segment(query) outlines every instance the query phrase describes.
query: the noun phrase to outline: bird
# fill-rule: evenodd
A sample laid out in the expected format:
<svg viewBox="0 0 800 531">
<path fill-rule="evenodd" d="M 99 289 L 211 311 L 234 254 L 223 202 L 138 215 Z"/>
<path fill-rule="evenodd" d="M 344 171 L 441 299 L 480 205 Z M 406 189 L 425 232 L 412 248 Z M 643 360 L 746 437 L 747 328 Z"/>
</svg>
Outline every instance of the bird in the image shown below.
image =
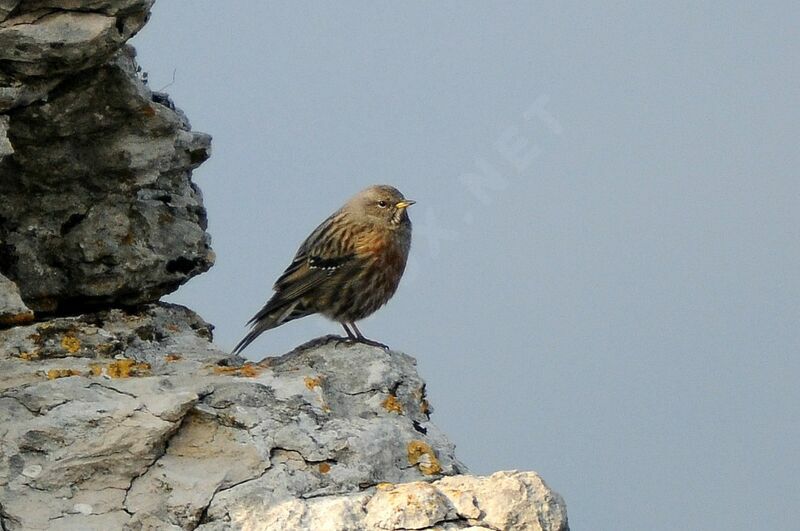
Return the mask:
<svg viewBox="0 0 800 531">
<path fill-rule="evenodd" d="M 412 225 L 406 209 L 416 202 L 405 198 L 400 191 L 390 185 L 373 185 L 359 192 L 321 223 L 301 244 L 290 264 L 274 283 L 272 296 L 259 312 L 246 324 L 252 328 L 233 350 L 234 355 L 240 353 L 262 333 L 293 320 L 313 314 L 320 314 L 342 325 L 347 335 L 346 341 L 359 342 L 386 347 L 381 343 L 365 338 L 356 325 L 356 321 L 364 319 L 386 304 L 395 292 L 405 269 L 411 244 Z"/>
</svg>

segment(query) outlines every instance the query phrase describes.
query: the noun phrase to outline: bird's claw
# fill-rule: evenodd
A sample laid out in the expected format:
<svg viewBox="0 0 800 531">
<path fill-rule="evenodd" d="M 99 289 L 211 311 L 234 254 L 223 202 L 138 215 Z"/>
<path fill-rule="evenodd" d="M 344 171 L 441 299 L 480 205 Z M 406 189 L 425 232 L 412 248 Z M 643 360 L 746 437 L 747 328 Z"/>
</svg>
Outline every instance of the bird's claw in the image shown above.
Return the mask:
<svg viewBox="0 0 800 531">
<path fill-rule="evenodd" d="M 387 352 L 391 349 L 388 346 L 380 342 L 372 340 L 362 337 L 363 338 L 358 338 L 356 341 L 364 344 L 372 346 L 381 348 Z"/>
<path fill-rule="evenodd" d="M 333 341 L 335 343 L 334 348 L 338 348 L 340 344 L 351 345 L 358 343 L 381 348 L 385 351 L 390 351 L 390 347 L 380 342 L 368 339 L 364 337 L 357 337 L 357 338 L 337 336 L 329 336 L 327 341 L 329 342 Z"/>
</svg>

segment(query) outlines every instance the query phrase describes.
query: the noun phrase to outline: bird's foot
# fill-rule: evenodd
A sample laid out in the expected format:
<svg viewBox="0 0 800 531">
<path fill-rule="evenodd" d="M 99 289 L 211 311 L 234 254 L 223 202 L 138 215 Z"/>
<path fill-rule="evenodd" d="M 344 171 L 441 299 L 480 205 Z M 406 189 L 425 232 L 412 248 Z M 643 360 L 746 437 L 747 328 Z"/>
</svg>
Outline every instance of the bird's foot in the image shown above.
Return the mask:
<svg viewBox="0 0 800 531">
<path fill-rule="evenodd" d="M 356 339 L 355 341 L 364 344 L 372 346 L 381 348 L 388 352 L 391 349 L 386 345 L 377 341 L 371 340 L 362 336 Z"/>
</svg>

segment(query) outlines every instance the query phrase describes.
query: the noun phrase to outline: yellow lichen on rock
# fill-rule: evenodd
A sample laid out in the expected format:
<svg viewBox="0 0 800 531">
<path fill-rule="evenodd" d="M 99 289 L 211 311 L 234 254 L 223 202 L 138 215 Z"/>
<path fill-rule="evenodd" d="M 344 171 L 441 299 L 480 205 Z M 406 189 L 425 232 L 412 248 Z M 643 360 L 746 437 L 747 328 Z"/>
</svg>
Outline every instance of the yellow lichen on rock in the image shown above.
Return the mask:
<svg viewBox="0 0 800 531">
<path fill-rule="evenodd" d="M 78 376 L 82 374 L 80 371 L 73 369 L 51 369 L 46 372 L 47 378 L 51 380 L 61 378 L 73 376 Z"/>
<path fill-rule="evenodd" d="M 25 361 L 29 361 L 34 360 L 39 358 L 39 356 L 38 352 L 32 352 L 24 351 L 19 354 L 19 358 Z"/>
<path fill-rule="evenodd" d="M 439 474 L 442 470 L 441 466 L 432 448 L 426 442 L 419 440 L 414 440 L 407 444 L 408 459 L 409 464 L 417 466 L 420 471 L 426 475 L 432 475 Z"/>
<path fill-rule="evenodd" d="M 307 376 L 304 379 L 305 386 L 312 391 L 316 388 L 321 386 L 323 378 L 324 377 L 320 376 L 314 378 Z"/>
<path fill-rule="evenodd" d="M 142 362 L 138 363 L 135 360 L 124 358 L 110 363 L 106 369 L 106 374 L 112 378 L 127 378 L 133 376 L 142 376 L 148 374 L 150 370 L 150 364 Z"/>
<path fill-rule="evenodd" d="M 249 362 L 239 367 L 215 366 L 213 371 L 217 374 L 247 377 L 251 378 L 257 376 L 261 373 L 263 369 L 252 363 Z"/>
<path fill-rule="evenodd" d="M 74 354 L 80 350 L 81 346 L 80 340 L 72 335 L 67 335 L 62 338 L 61 343 L 61 347 L 69 353 Z"/>
<path fill-rule="evenodd" d="M 382 401 L 381 406 L 385 409 L 390 412 L 394 412 L 398 414 L 403 414 L 403 409 L 402 405 L 395 395 L 390 394 Z"/>
</svg>

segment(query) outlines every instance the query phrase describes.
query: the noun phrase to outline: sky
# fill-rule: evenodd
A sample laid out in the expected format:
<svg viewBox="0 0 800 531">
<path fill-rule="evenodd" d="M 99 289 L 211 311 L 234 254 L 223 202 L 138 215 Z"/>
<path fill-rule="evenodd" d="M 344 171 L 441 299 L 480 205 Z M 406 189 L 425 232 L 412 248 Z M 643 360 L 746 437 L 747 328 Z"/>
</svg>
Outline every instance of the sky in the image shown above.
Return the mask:
<svg viewBox="0 0 800 531">
<path fill-rule="evenodd" d="M 217 264 L 167 299 L 191 307 L 216 326 L 215 342 L 230 350 L 246 332 L 245 323 L 269 298 L 271 286 L 310 231 L 355 192 L 372 183 L 392 184 L 418 203 L 408 210 L 415 227 L 408 269 L 396 295 L 385 308 L 358 325 L 364 334 L 416 357 L 434 409 L 433 419 L 456 444 L 459 457 L 478 475 L 505 469 L 536 470 L 566 501 L 572 530 L 791 529 L 800 521 L 800 110 L 800 4 L 796 2 L 551 2 L 224 2 L 171 0 L 157 2 L 150 22 L 133 41 L 152 90 L 167 90 L 197 130 L 213 134 L 213 156 L 193 174 L 204 193 Z M 341 332 L 338 324 L 311 316 L 265 333 L 244 352 L 252 359 L 281 354 L 316 336 Z"/>
</svg>

